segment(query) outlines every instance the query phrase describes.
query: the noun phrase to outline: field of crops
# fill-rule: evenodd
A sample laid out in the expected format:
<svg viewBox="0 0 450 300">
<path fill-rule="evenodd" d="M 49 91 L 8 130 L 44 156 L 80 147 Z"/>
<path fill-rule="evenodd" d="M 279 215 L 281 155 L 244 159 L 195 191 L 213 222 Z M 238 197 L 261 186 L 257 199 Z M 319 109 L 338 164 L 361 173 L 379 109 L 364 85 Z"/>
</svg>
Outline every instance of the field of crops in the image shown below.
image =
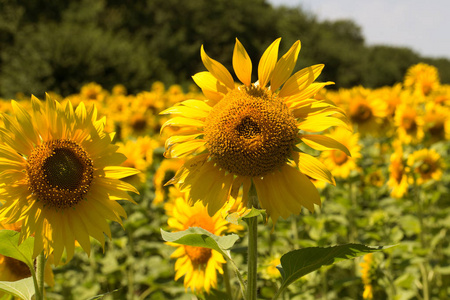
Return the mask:
<svg viewBox="0 0 450 300">
<path fill-rule="evenodd" d="M 348 149 L 351 156 L 338 149 L 323 151 L 320 147 L 310 148 L 313 142 L 297 144 L 299 150 L 314 156 L 328 168 L 335 179 L 335 185 L 309 177 L 318 189 L 322 203 L 312 214 L 306 207 L 298 214 L 283 218 L 287 214 L 281 211 L 275 226 L 272 215 L 266 224 L 264 215 L 258 217 L 258 274 L 257 283 L 258 299 L 272 299 L 281 283 L 281 276 L 276 267 L 284 253 L 297 249 L 357 243 L 372 246 L 393 246 L 370 254 L 324 266 L 320 270 L 309 273 L 292 284 L 280 295 L 280 299 L 446 299 L 450 294 L 450 190 L 450 175 L 446 169 L 450 164 L 450 86 L 440 84 L 437 71 L 432 65 L 418 64 L 411 67 L 405 75 L 404 81 L 393 86 L 371 89 L 360 86 L 341 90 L 321 89 L 313 98 L 337 105 L 336 113 L 344 112 L 348 119 L 340 118 L 340 127 L 325 128 L 321 134 L 337 141 Z M 218 252 L 163 241 L 161 229 L 167 232 L 181 231 L 189 227 L 201 227 L 216 235 L 236 234 L 239 238 L 231 249 L 231 256 L 246 280 L 247 250 L 247 223 L 233 219 L 244 214 L 240 194 L 211 218 L 201 201 L 190 207 L 186 195 L 173 185 L 165 185 L 183 165 L 185 158 L 164 158 L 182 156 L 165 149 L 166 140 L 178 129 L 165 123 L 173 116 L 159 114 L 182 101 L 192 99 L 202 100 L 206 97 L 194 83 L 187 91 L 176 85 L 167 87 L 156 81 L 148 90 L 135 94 L 128 94 L 125 87 L 119 84 L 109 91 L 94 83 L 86 84 L 79 93 L 64 98 L 49 91 L 48 96 L 64 105 L 69 102 L 74 107 L 96 105 L 98 112 L 97 119 L 107 118 L 103 130 L 116 133 L 112 141 L 127 158 L 121 166 L 138 169 L 140 173 L 125 177 L 125 181 L 137 188 L 140 194 L 130 193 L 133 201 L 119 201 L 124 211 L 117 210 L 109 219 L 115 220 L 127 215 L 122 226 L 117 222 L 109 222 L 111 238 L 99 242 L 95 233 L 89 242 L 77 237 L 77 229 L 72 227 L 72 234 L 77 242 L 72 259 L 66 263 L 68 248 L 62 253 L 61 264 L 47 271 L 45 299 L 87 299 L 101 294 L 106 299 L 225 299 L 242 299 L 239 280 L 232 266 Z M 10 281 L 28 277 L 13 273 L 20 269 L 0 255 L 0 280 Z M 17 106 L 4 98 L 0 103 L 2 114 L 17 115 Z M 18 95 L 15 99 L 30 115 L 34 104 L 28 95 Z M 4 116 L 2 128 L 11 128 L 9 119 Z M 5 154 L 4 146 L 0 146 L 0 153 Z M 203 178 L 206 187 L 210 178 Z M 0 170 L 5 171 L 3 159 Z M 3 142 L 5 133 L 0 131 Z"/>
</svg>

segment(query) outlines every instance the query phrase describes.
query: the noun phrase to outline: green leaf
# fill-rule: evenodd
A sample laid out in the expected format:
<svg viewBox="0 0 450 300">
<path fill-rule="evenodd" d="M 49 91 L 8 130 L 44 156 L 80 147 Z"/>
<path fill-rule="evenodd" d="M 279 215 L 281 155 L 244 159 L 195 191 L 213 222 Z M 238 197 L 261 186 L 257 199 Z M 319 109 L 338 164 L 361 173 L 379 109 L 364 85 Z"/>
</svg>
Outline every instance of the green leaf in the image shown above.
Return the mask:
<svg viewBox="0 0 450 300">
<path fill-rule="evenodd" d="M 320 268 L 325 265 L 330 265 L 342 260 L 351 259 L 366 254 L 379 251 L 393 246 L 381 247 L 371 247 L 359 244 L 347 244 L 330 247 L 314 247 L 295 250 L 287 253 L 281 257 L 281 268 L 278 267 L 283 279 L 283 282 L 280 288 L 279 293 L 290 284 L 307 274 Z"/>
<path fill-rule="evenodd" d="M 238 225 L 240 221 L 253 217 L 261 215 L 265 221 L 266 217 L 266 211 L 263 209 L 257 209 L 252 207 L 249 211 L 242 215 L 241 215 L 237 212 L 232 213 L 228 215 L 227 215 L 225 219 L 229 222 L 233 224 Z"/>
<path fill-rule="evenodd" d="M 24 279 L 10 282 L 11 281 L 0 281 L 0 291 L 5 292 L 11 294 L 16 297 L 27 300 L 31 300 L 35 292 L 34 286 L 34 282 L 32 277 L 29 277 Z"/>
<path fill-rule="evenodd" d="M 229 250 L 235 243 L 239 238 L 236 234 L 233 234 L 225 236 L 217 236 L 202 228 L 198 227 L 192 227 L 186 230 L 177 232 L 167 232 L 161 229 L 161 233 L 162 237 L 165 241 L 170 242 L 191 246 L 202 247 L 212 249 L 217 251 L 230 259 Z"/>
<path fill-rule="evenodd" d="M 33 257 L 32 259 L 34 244 L 34 238 L 30 237 L 23 242 L 19 246 L 19 241 L 20 233 L 15 231 L 9 230 L 0 230 L 0 254 L 6 256 L 16 259 L 23 262 L 28 265 L 29 268 L 34 268 Z"/>
</svg>

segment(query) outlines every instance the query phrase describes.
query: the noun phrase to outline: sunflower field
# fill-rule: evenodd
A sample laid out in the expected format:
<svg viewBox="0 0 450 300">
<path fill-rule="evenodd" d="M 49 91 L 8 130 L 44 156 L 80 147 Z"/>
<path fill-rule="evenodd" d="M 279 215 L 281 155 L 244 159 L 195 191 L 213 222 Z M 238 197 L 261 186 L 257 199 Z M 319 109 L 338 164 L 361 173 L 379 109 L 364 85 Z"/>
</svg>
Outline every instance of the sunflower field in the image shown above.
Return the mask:
<svg viewBox="0 0 450 300">
<path fill-rule="evenodd" d="M 0 229 L 0 287 L 0 299 L 218 299 L 447 299 L 450 294 L 450 173 L 450 85 L 441 84 L 437 68 L 425 63 L 414 64 L 406 71 L 403 82 L 380 88 L 355 87 L 332 89 L 333 81 L 319 82 L 323 65 L 314 65 L 292 74 L 301 47 L 298 41 L 283 55 L 278 57 L 279 38 L 262 55 L 257 72 L 258 80 L 252 83 L 252 64 L 244 47 L 236 40 L 232 61 L 235 77 L 201 48 L 201 58 L 207 70 L 194 74 L 192 85 L 186 89 L 156 81 L 146 90 L 131 95 L 121 83 L 108 90 L 94 82 L 84 85 L 78 93 L 65 97 L 48 91 L 44 100 L 19 94 L 13 101 L 1 98 L 0 155 Z"/>
</svg>

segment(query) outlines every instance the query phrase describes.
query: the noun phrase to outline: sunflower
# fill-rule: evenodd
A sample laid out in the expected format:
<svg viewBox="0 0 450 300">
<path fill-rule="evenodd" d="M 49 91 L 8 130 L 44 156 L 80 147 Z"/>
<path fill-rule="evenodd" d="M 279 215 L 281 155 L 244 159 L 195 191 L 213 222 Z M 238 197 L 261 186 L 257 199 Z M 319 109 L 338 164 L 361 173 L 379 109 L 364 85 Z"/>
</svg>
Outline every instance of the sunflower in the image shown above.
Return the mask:
<svg viewBox="0 0 450 300">
<path fill-rule="evenodd" d="M 342 128 L 338 128 L 332 132 L 327 136 L 343 144 L 343 145 L 350 151 L 346 153 L 338 149 L 335 149 L 331 151 L 323 152 L 321 155 L 326 166 L 331 169 L 333 176 L 344 179 L 348 178 L 352 170 L 358 170 L 357 161 L 361 156 L 360 152 L 362 147 L 358 144 L 359 138 L 359 134 L 354 134 Z"/>
<path fill-rule="evenodd" d="M 362 134 L 368 133 L 373 134 L 377 134 L 380 127 L 384 123 L 384 119 L 387 115 L 388 104 L 380 98 L 374 95 L 371 90 L 359 86 L 345 92 L 344 91 L 342 96 L 347 103 L 348 107 L 347 111 L 350 119 L 353 125 L 357 126 L 359 132 Z"/>
<path fill-rule="evenodd" d="M 275 255 L 270 255 L 266 257 L 263 260 L 260 266 L 261 271 L 260 272 L 263 278 L 267 280 L 273 280 L 277 279 L 281 277 L 280 271 L 276 268 L 281 264 L 280 258 L 281 260 L 281 255 L 279 254 L 273 254 Z"/>
<path fill-rule="evenodd" d="M 23 221 L 21 232 L 21 242 L 34 233 L 34 257 L 43 251 L 47 256 L 53 251 L 55 262 L 59 262 L 64 248 L 69 261 L 73 255 L 76 240 L 86 252 L 90 252 L 90 235 L 105 245 L 104 233 L 111 235 L 107 219 L 122 223 L 122 217 L 126 217 L 126 213 L 116 200 L 124 199 L 134 202 L 127 191 L 137 192 L 136 188 L 118 179 L 137 174 L 137 170 L 119 166 L 127 157 L 117 152 L 118 147 L 111 144 L 113 136 L 104 132 L 104 118 L 97 120 L 97 111 L 94 105 L 87 108 L 81 102 L 75 111 L 70 103 L 64 106 L 48 97 L 44 104 L 32 95 L 31 99 L 33 110 L 31 115 L 16 102 L 12 101 L 14 116 L 2 115 L 3 125 L 0 130 L 0 198 L 6 201 L 0 208 L 0 221 L 8 223 Z"/>
<path fill-rule="evenodd" d="M 147 178 L 147 170 L 151 165 L 153 161 L 153 150 L 156 143 L 148 136 L 143 137 L 139 137 L 135 140 L 129 140 L 124 143 L 116 143 L 119 147 L 118 152 L 122 153 L 128 158 L 120 165 L 126 167 L 134 168 L 140 171 L 140 173 L 121 179 L 137 187 L 141 186 L 146 182 Z"/>
<path fill-rule="evenodd" d="M 30 268 L 23 262 L 10 257 L 4 256 L 0 254 L 0 281 L 15 281 L 27 278 L 31 276 Z M 52 259 L 50 256 L 50 260 L 46 263 L 44 271 L 44 281 L 50 286 L 54 286 L 54 276 L 53 272 L 51 268 L 51 263 Z M 19 222 L 8 224 L 2 224 L 0 221 L 0 230 L 9 230 L 20 231 L 22 226 L 22 222 L 20 220 Z M 2 295 L 2 292 L 0 292 L 0 299 Z"/>
<path fill-rule="evenodd" d="M 403 150 L 400 141 L 394 141 L 394 147 L 395 151 L 391 155 L 390 159 L 389 172 L 389 179 L 387 183 L 390 188 L 392 188 L 391 192 L 391 196 L 395 198 L 401 198 L 407 193 L 408 187 L 408 179 L 405 163 L 403 157 Z"/>
<path fill-rule="evenodd" d="M 214 250 L 207 248 L 182 245 L 171 243 L 167 243 L 178 248 L 172 253 L 171 258 L 177 259 L 175 265 L 175 281 L 184 276 L 184 285 L 186 289 L 190 288 L 192 292 L 201 293 L 204 289 L 208 294 L 212 288 L 217 288 L 217 272 L 223 274 L 222 264 L 227 263 L 220 253 Z M 185 195 L 175 191 L 178 196 L 174 201 L 166 203 L 165 207 L 166 213 L 169 217 L 168 224 L 172 230 L 182 231 L 192 227 L 200 227 L 214 234 L 219 236 L 231 231 L 236 231 L 237 226 L 229 223 L 223 218 L 220 209 L 215 215 L 210 216 L 205 206 L 200 202 L 195 203 L 194 206 L 190 206 L 187 201 Z"/>
<path fill-rule="evenodd" d="M 207 71 L 194 74 L 193 78 L 208 100 L 187 100 L 167 109 L 161 113 L 180 115 L 170 119 L 163 125 L 162 130 L 167 127 L 176 127 L 181 128 L 166 141 L 166 157 L 184 157 L 193 155 L 177 173 L 171 183 L 180 183 L 181 190 L 190 192 L 190 203 L 202 200 L 211 216 L 227 202 L 230 196 L 236 197 L 242 187 L 246 207 L 251 183 L 255 186 L 261 208 L 265 209 L 275 223 L 280 216 L 286 218 L 292 214 L 299 214 L 303 206 L 314 212 L 314 204 L 321 205 L 320 198 L 316 188 L 306 176 L 323 180 L 334 184 L 334 180 L 325 166 L 313 157 L 299 151 L 297 144 L 301 142 L 318 150 L 331 149 L 344 149 L 344 146 L 331 138 L 306 132 L 320 132 L 334 126 L 348 127 L 344 113 L 330 101 L 311 99 L 319 90 L 332 82 L 313 83 L 323 69 L 323 65 L 316 65 L 300 70 L 291 76 L 300 50 L 300 41 L 295 42 L 288 52 L 277 61 L 280 39 L 275 40 L 264 52 L 258 66 L 258 79 L 257 83 L 251 83 L 252 63 L 242 44 L 236 39 L 233 57 L 234 70 L 242 85 L 236 84 L 228 70 L 220 63 L 210 58 L 201 46 L 201 57 Z"/>
<path fill-rule="evenodd" d="M 424 122 L 423 117 L 420 112 L 417 108 L 417 104 L 406 102 L 398 106 L 395 115 L 394 119 L 397 130 L 398 139 L 405 144 L 416 144 L 423 140 L 424 134 L 424 128 L 423 130 Z"/>
<path fill-rule="evenodd" d="M 154 204 L 158 204 L 166 200 L 168 188 L 165 185 L 176 173 L 179 168 L 183 166 L 185 160 L 179 159 L 164 159 L 161 163 L 155 172 L 153 179 L 155 190 L 155 197 L 153 201 Z"/>
<path fill-rule="evenodd" d="M 375 269 L 374 271 L 373 254 L 371 253 L 364 255 L 363 261 L 360 265 L 361 269 L 361 277 L 364 285 L 363 298 L 364 299 L 373 299 L 373 287 L 372 283 Z"/>
<path fill-rule="evenodd" d="M 431 142 L 436 142 L 450 139 L 450 109 L 446 107 L 431 102 L 426 104 L 425 108 L 425 112 L 424 119 L 425 126 L 424 126 L 430 137 Z"/>
<path fill-rule="evenodd" d="M 420 63 L 410 67 L 407 71 L 404 80 L 404 86 L 407 88 L 412 88 L 416 92 L 422 95 L 427 95 L 439 87 L 440 83 L 439 74 L 437 68 L 433 66 L 424 63 Z"/>
<path fill-rule="evenodd" d="M 435 150 L 431 149 L 423 149 L 414 152 L 408 157 L 407 164 L 411 169 L 411 176 L 414 176 L 416 179 L 416 183 L 420 185 L 432 179 L 434 180 L 438 180 L 442 177 L 444 166 L 441 156 Z"/>
</svg>

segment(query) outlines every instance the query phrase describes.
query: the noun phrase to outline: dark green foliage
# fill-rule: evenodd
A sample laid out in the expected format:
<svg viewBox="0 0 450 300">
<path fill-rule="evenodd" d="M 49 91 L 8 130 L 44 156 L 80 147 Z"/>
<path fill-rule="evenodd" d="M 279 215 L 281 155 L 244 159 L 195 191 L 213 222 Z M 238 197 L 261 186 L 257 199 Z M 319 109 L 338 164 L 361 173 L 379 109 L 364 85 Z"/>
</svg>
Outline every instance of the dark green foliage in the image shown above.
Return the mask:
<svg viewBox="0 0 450 300">
<path fill-rule="evenodd" d="M 320 80 L 330 80 L 336 82 L 335 88 L 364 84 L 369 87 L 377 87 L 402 81 L 405 70 L 412 64 L 423 61 L 436 65 L 439 69 L 442 83 L 450 82 L 450 61 L 446 59 L 425 59 L 408 49 L 382 46 L 366 47 L 359 25 L 349 20 L 329 21 L 321 22 L 313 15 L 300 8 L 271 7 L 266 0 L 198 0 L 194 1 L 174 0 L 144 0 L 128 1 L 108 0 L 88 1 L 0 0 L 0 97 L 13 97 L 18 93 L 42 95 L 44 91 L 56 91 L 64 96 L 78 91 L 83 84 L 94 81 L 109 89 L 116 83 L 124 84 L 131 93 L 148 89 L 152 81 L 160 80 L 168 84 L 178 83 L 184 85 L 192 82 L 190 76 L 204 69 L 199 54 L 202 43 L 209 55 L 231 69 L 231 57 L 236 36 L 243 43 L 253 61 L 254 70 L 263 51 L 275 38 L 283 37 L 280 54 L 284 52 L 299 38 L 303 45 L 297 69 L 313 64 L 322 63 L 326 65 Z"/>
</svg>

